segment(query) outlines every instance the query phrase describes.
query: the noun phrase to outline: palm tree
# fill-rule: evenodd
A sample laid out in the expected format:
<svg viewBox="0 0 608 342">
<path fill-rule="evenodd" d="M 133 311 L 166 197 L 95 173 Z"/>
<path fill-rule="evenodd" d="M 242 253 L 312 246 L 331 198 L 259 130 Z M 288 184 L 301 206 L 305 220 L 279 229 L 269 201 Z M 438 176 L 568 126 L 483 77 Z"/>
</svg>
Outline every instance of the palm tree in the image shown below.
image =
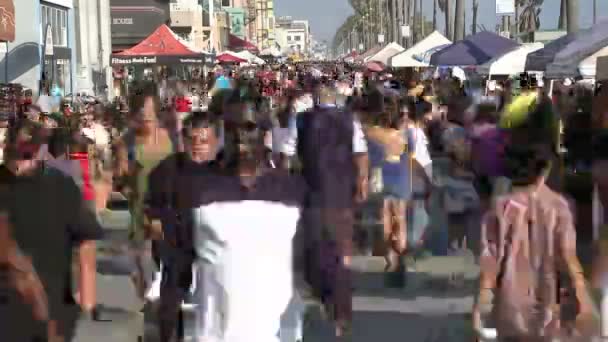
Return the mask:
<svg viewBox="0 0 608 342">
<path fill-rule="evenodd" d="M 445 17 L 445 33 L 446 37 L 450 40 L 454 40 L 453 33 L 453 25 L 452 8 L 453 4 L 452 0 L 438 0 L 438 4 L 441 11 L 444 13 Z"/>
<path fill-rule="evenodd" d="M 558 29 L 563 30 L 565 30 L 567 27 L 568 14 L 567 7 L 567 0 L 561 0 L 560 3 L 560 13 L 558 23 Z"/>
<path fill-rule="evenodd" d="M 478 12 L 479 4 L 478 0 L 473 0 L 472 7 L 472 31 L 471 29 L 472 34 L 476 34 L 477 33 L 478 17 Z"/>
<path fill-rule="evenodd" d="M 345 21 L 337 30 L 333 40 L 332 45 L 333 49 L 335 50 L 343 43 L 347 40 L 350 33 L 355 27 L 358 21 L 358 17 L 356 14 L 348 17 Z"/>
<path fill-rule="evenodd" d="M 456 0 L 455 12 L 454 29 L 454 40 L 460 40 L 464 39 L 464 17 L 465 15 L 464 0 Z"/>
<path fill-rule="evenodd" d="M 433 2 L 433 30 L 434 32 L 437 28 L 437 0 L 432 0 Z"/>
<path fill-rule="evenodd" d="M 390 14 L 391 19 L 392 27 L 391 25 L 392 37 L 392 41 L 398 41 L 399 37 L 398 20 L 398 4 L 399 0 L 392 0 L 391 3 L 391 16 Z"/>
<path fill-rule="evenodd" d="M 412 27 L 413 35 L 413 39 L 414 45 L 418 40 L 419 35 L 418 26 L 418 19 L 419 11 L 418 7 L 419 3 L 418 0 L 414 0 L 413 9 L 413 23 Z"/>
<path fill-rule="evenodd" d="M 580 5 L 578 0 L 567 0 L 567 14 L 568 12 L 567 29 L 568 33 L 573 33 L 579 31 L 579 9 Z"/>
<path fill-rule="evenodd" d="M 520 16 L 518 26 L 519 24 L 519 32 L 534 32 L 540 28 L 540 19 L 541 7 L 544 1 L 545 0 L 518 0 L 517 4 L 524 8 Z"/>
</svg>

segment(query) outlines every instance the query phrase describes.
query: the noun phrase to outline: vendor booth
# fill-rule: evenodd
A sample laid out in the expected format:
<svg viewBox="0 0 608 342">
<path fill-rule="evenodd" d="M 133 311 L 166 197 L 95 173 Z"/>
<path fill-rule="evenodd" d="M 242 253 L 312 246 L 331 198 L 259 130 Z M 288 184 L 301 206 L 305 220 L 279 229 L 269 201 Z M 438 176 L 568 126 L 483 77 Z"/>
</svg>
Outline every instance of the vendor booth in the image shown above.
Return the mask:
<svg viewBox="0 0 608 342">
<path fill-rule="evenodd" d="M 213 64 L 215 59 L 212 54 L 194 50 L 183 43 L 175 33 L 166 25 L 161 25 L 157 30 L 134 47 L 111 55 L 111 63 L 115 70 L 115 74 L 122 75 L 115 84 L 115 94 L 127 93 L 127 89 L 130 81 L 145 79 L 156 81 L 173 77 L 191 81 L 193 76 L 202 77 Z"/>
<path fill-rule="evenodd" d="M 354 62 L 357 63 L 363 63 L 368 61 L 370 57 L 372 57 L 383 49 L 383 46 L 378 45 L 378 46 L 373 47 L 356 57 L 355 56 Z"/>
<path fill-rule="evenodd" d="M 236 56 L 246 60 L 249 64 L 262 65 L 266 64 L 265 61 L 251 52 L 247 50 L 235 53 Z"/>
<path fill-rule="evenodd" d="M 148 65 L 176 65 L 180 64 L 201 65 L 213 63 L 213 56 L 207 53 L 193 50 L 180 41 L 177 35 L 166 25 L 162 25 L 148 37 L 132 48 L 111 55 L 111 64 L 115 66 Z"/>
<path fill-rule="evenodd" d="M 248 61 L 247 59 L 240 57 L 235 53 L 230 51 L 226 51 L 217 56 L 217 62 L 221 64 L 234 64 L 247 63 Z"/>
<path fill-rule="evenodd" d="M 494 75 L 507 76 L 516 75 L 524 72 L 525 70 L 526 61 L 528 54 L 543 48 L 543 43 L 533 43 L 531 44 L 525 44 L 518 48 L 501 56 L 494 58 L 478 67 L 477 72 L 482 75 L 489 75 L 490 77 Z"/>
<path fill-rule="evenodd" d="M 388 65 L 393 68 L 416 67 L 429 67 L 430 54 L 425 62 L 424 58 L 416 58 L 419 56 L 423 56 L 428 51 L 433 50 L 439 47 L 445 48 L 451 44 L 451 41 L 437 31 L 435 31 L 418 43 L 410 48 L 390 58 Z"/>
<path fill-rule="evenodd" d="M 473 66 L 480 65 L 517 48 L 520 45 L 511 40 L 490 32 L 485 31 L 470 36 L 463 40 L 459 41 L 444 49 L 433 54 L 431 58 L 430 64 L 436 66 Z"/>
<path fill-rule="evenodd" d="M 390 43 L 368 59 L 367 62 L 380 62 L 385 65 L 387 65 L 390 58 L 406 50 L 400 45 L 394 42 Z"/>
<path fill-rule="evenodd" d="M 558 50 L 552 62 L 547 65 L 546 74 L 548 78 L 580 77 L 587 78 L 594 78 L 596 70 L 596 62 L 598 57 L 604 56 L 608 55 L 608 21 L 603 21 L 586 30 L 578 32 L 568 44 L 562 45 L 562 48 Z"/>
</svg>

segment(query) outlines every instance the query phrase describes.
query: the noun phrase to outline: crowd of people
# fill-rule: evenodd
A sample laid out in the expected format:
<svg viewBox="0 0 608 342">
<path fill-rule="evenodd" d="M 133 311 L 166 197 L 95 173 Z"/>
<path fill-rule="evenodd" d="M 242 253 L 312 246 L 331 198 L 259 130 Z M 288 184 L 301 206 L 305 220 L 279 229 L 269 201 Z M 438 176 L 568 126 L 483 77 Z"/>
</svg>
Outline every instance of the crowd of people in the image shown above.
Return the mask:
<svg viewBox="0 0 608 342">
<path fill-rule="evenodd" d="M 276 80 L 265 70 L 222 70 L 203 92 L 183 85 L 169 90 L 166 85 L 142 84 L 128 96 L 128 112 L 112 109 L 124 106 L 91 105 L 81 114 L 73 114 L 66 105 L 62 114 L 50 114 L 33 105 L 6 126 L 4 163 L 0 168 L 2 217 L 0 258 L 9 289 L 0 330 L 7 341 L 71 339 L 81 310 L 95 317 L 95 240 L 102 238 L 101 220 L 112 192 L 121 192 L 128 201 L 130 252 L 133 257 L 133 280 L 140 299 L 160 303 L 152 306 L 157 313 L 161 342 L 183 338 L 182 303 L 190 300 L 199 303 L 198 336 L 226 341 L 277 341 L 283 313 L 296 296 L 315 298 L 335 325 L 336 338 L 348 338 L 352 331 L 352 256 L 364 252 L 359 236 L 373 237 L 375 227 L 381 227 L 380 253 L 385 259 L 386 287 L 404 287 L 409 264 L 443 248 L 429 234 L 432 196 L 447 219 L 445 254 L 471 251 L 480 267 L 480 285 L 473 310 L 473 328 L 480 333 L 493 326 L 504 341 L 522 341 L 566 334 L 593 334 L 593 307 L 576 251 L 575 211 L 561 190 L 558 116 L 547 91 L 532 78 L 520 76 L 521 94 L 513 96 L 508 84 L 476 94 L 456 77 L 406 83 L 387 73 L 376 73 L 338 63 L 301 64 L 278 67 Z M 564 289 L 568 288 L 575 303 L 574 318 L 565 318 Z M 79 264 L 79 289 L 72 287 L 73 264 Z M 158 271 L 150 274 L 145 265 L 153 260 Z M 447 163 L 444 169 L 438 166 L 439 159 Z"/>
</svg>

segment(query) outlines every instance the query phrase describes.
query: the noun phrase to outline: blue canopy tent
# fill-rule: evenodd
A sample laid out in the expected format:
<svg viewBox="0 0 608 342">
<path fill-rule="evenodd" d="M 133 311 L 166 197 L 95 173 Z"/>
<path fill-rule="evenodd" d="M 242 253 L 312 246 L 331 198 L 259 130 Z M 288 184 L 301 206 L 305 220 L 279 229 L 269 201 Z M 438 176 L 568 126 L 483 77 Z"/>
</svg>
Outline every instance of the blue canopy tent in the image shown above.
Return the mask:
<svg viewBox="0 0 608 342">
<path fill-rule="evenodd" d="M 510 51 L 518 47 L 520 45 L 513 41 L 490 32 L 485 31 L 474 35 L 469 36 L 463 40 L 459 41 L 444 49 L 435 53 L 431 57 L 431 65 L 442 66 L 471 66 L 480 65 L 492 59 Z"/>
<path fill-rule="evenodd" d="M 553 62 L 557 54 L 572 42 L 576 39 L 576 34 L 569 34 L 559 38 L 548 43 L 541 49 L 531 53 L 527 56 L 525 68 L 526 71 L 537 71 L 542 72 L 546 71 L 546 66 Z"/>
<path fill-rule="evenodd" d="M 581 31 L 574 35 L 575 39 L 571 41 L 560 50 L 556 55 L 552 63 L 548 64 L 546 70 L 546 77 L 551 78 L 573 77 L 580 76 L 586 78 L 595 78 L 596 64 L 597 57 L 608 55 L 608 21 L 602 21 L 589 29 Z"/>
</svg>

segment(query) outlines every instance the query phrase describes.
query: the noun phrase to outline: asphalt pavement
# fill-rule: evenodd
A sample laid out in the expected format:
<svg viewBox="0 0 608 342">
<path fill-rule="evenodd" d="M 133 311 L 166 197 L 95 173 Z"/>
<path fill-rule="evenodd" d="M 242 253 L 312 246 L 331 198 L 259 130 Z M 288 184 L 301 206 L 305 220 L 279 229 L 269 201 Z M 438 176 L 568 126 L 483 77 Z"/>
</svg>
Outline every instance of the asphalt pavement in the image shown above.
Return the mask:
<svg viewBox="0 0 608 342">
<path fill-rule="evenodd" d="M 418 261 L 408 270 L 405 289 L 389 289 L 384 286 L 383 259 L 379 257 L 359 256 L 354 258 L 352 267 L 354 275 L 353 320 L 353 342 L 386 341 L 418 341 L 422 342 L 447 341 L 471 341 L 470 316 L 478 269 L 471 255 L 432 257 Z M 106 239 L 99 243 L 98 264 L 98 300 L 101 310 L 101 322 L 82 321 L 79 325 L 77 342 L 133 342 L 145 336 L 145 341 L 158 341 L 158 335 L 152 315 L 141 313 L 143 304 L 136 299 L 135 290 L 127 273 L 131 265 L 127 245 L 127 225 L 129 217 L 123 202 L 116 198 L 111 210 L 101 217 L 106 231 Z M 333 341 L 333 328 L 322 318 L 319 308 L 311 303 L 304 326 L 304 342 L 318 342 Z M 438 230 L 445 222 L 436 211 L 430 214 L 432 229 Z M 188 319 L 186 326 L 187 341 L 193 341 L 192 319 Z M 435 204 L 432 211 L 439 210 Z M 457 280 L 452 279 L 456 273 Z"/>
</svg>

